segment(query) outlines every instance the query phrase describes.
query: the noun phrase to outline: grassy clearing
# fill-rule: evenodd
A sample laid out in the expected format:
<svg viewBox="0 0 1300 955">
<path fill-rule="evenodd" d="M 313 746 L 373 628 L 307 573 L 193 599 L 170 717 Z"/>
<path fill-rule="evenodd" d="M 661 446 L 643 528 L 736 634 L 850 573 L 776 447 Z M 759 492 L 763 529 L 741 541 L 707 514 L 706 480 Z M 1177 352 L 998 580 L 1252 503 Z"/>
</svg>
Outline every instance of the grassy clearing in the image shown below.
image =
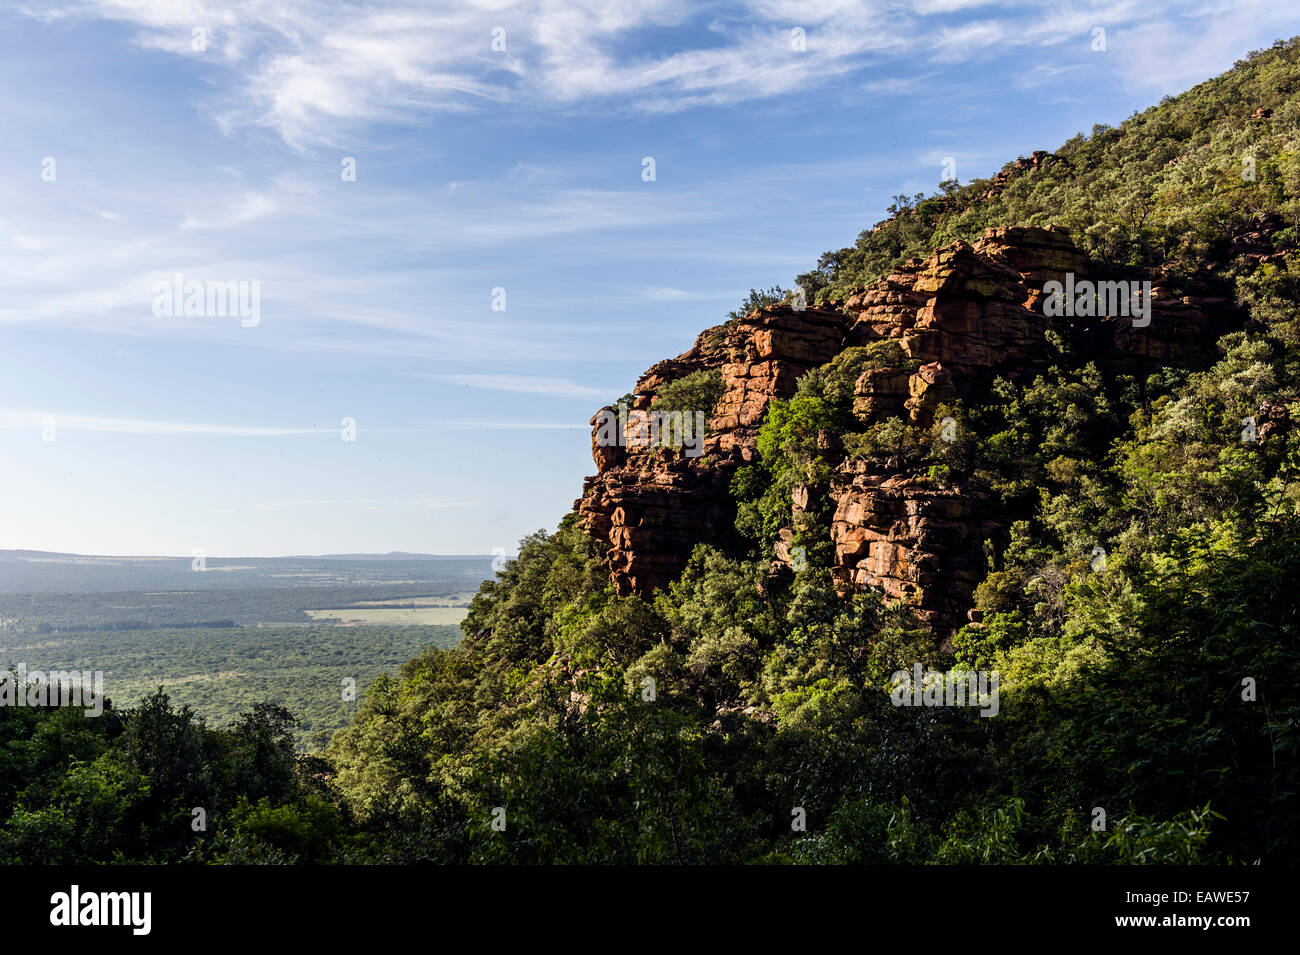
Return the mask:
<svg viewBox="0 0 1300 955">
<path fill-rule="evenodd" d="M 339 619 L 343 626 L 387 625 L 404 626 L 458 625 L 468 613 L 468 607 L 444 607 L 431 606 L 414 608 L 356 607 L 333 609 L 309 610 L 303 611 L 315 620 Z"/>
</svg>

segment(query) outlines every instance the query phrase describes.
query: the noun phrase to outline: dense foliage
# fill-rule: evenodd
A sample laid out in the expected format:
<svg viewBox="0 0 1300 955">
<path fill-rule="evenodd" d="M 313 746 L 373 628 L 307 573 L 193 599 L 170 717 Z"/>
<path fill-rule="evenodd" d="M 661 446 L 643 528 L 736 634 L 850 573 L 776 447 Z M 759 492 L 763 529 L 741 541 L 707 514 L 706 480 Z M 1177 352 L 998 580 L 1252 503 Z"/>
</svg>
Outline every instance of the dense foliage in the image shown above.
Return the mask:
<svg viewBox="0 0 1300 955">
<path fill-rule="evenodd" d="M 715 369 L 702 369 L 665 383 L 657 390 L 652 407 L 654 411 L 665 412 L 703 413 L 706 417 L 711 413 L 722 394 L 724 388 L 721 374 Z"/>
<path fill-rule="evenodd" d="M 291 714 L 282 707 L 260 704 L 224 729 L 211 729 L 187 707 L 174 707 L 166 694 L 156 693 L 128 711 L 109 709 L 99 718 L 85 718 L 79 709 L 6 708 L 0 723 L 0 818 L 0 862 L 34 864 L 128 861 L 258 863 L 331 861 L 347 855 L 350 825 L 345 812 L 318 779 L 324 766 L 318 757 L 294 757 Z"/>
<path fill-rule="evenodd" d="M 790 291 L 780 286 L 773 286 L 765 290 L 751 289 L 738 308 L 728 313 L 728 319 L 733 322 L 744 318 L 756 309 L 780 303 L 786 300 L 790 296 Z"/>
<path fill-rule="evenodd" d="M 162 687 L 176 705 L 189 705 L 196 714 L 218 725 L 232 720 L 259 702 L 273 700 L 296 716 L 293 735 L 300 750 L 319 745 L 355 715 L 358 703 L 343 699 L 344 680 L 353 681 L 357 698 L 382 672 L 391 672 L 428 645 L 451 647 L 461 638 L 459 626 L 321 626 L 243 628 L 187 628 L 179 630 L 60 631 L 55 639 L 42 635 L 5 641 L 0 666 L 14 672 L 21 661 L 30 670 L 103 672 L 104 694 L 116 701 L 136 701 Z"/>
</svg>

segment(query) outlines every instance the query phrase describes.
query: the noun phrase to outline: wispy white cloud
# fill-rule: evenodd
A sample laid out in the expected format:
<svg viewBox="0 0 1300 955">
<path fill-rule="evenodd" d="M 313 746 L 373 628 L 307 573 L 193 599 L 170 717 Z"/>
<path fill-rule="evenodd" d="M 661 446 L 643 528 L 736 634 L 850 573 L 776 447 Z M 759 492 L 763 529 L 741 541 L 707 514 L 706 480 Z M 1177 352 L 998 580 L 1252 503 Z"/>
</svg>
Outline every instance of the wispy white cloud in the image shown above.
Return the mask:
<svg viewBox="0 0 1300 955">
<path fill-rule="evenodd" d="M 1195 6 L 1127 0 L 1085 0 L 1062 6 L 1055 0 L 1024 0 L 996 5 L 975 0 L 868 1 L 838 0 L 812 5 L 794 0 L 753 0 L 711 11 L 682 0 L 518 0 L 382 0 L 352 5 L 303 0 L 212 2 L 200 0 L 34 0 L 22 9 L 42 20 L 100 18 L 132 24 L 139 44 L 227 74 L 204 109 L 223 130 L 267 126 L 298 150 L 337 144 L 358 128 L 377 123 L 423 123 L 440 111 L 477 109 L 507 102 L 546 105 L 604 104 L 611 108 L 652 113 L 745 102 L 820 87 L 850 72 L 966 62 L 1088 38 L 1098 26 L 1168 47 L 1171 53 L 1138 62 L 1134 77 L 1155 85 L 1204 66 L 1196 52 L 1223 53 L 1263 21 L 1289 22 L 1288 3 L 1229 0 Z M 194 29 L 206 30 L 206 49 L 194 50 Z"/>
<path fill-rule="evenodd" d="M 1276 39 L 1296 32 L 1300 11 L 1293 3 L 1268 0 L 1227 0 L 1223 2 L 1193 4 L 1181 10 L 1174 27 L 1155 18 L 1145 17 L 1108 33 L 1107 56 L 1114 57 L 1125 83 L 1132 88 L 1164 93 L 1175 93 L 1206 78 L 1211 69 L 1226 69 L 1247 53 L 1260 35 L 1261 28 L 1276 23 Z"/>
<path fill-rule="evenodd" d="M 568 379 L 539 376 L 473 373 L 469 374 L 438 374 L 425 377 L 458 385 L 495 391 L 528 394 L 540 394 L 560 397 L 581 398 L 606 398 L 613 392 L 612 388 L 598 388 L 578 384 Z"/>
<path fill-rule="evenodd" d="M 652 286 L 634 290 L 630 293 L 637 297 L 652 301 L 670 301 L 729 300 L 735 297 L 733 292 L 705 292 L 685 290 L 669 286 Z"/>
<path fill-rule="evenodd" d="M 991 48 L 1004 48 L 1009 45 L 1006 30 L 1002 23 L 996 20 L 983 20 L 943 29 L 939 31 L 935 44 L 935 53 L 937 60 L 949 62 L 958 62 L 969 59 Z"/>
<path fill-rule="evenodd" d="M 604 252 L 613 235 L 622 254 L 660 258 L 741 258 L 750 266 L 790 263 L 758 244 L 698 246 L 681 238 L 752 213 L 782 216 L 780 202 L 809 182 L 859 176 L 869 167 L 861 160 L 815 161 L 751 167 L 745 176 L 648 183 L 643 190 L 598 189 L 575 184 L 583 169 L 552 167 L 543 180 L 508 173 L 465 181 L 455 196 L 414 193 L 402 183 L 367 182 L 365 188 L 327 190 L 278 174 L 256 187 L 186 168 L 185 179 L 114 187 L 123 214 L 107 220 L 85 205 L 62 206 L 9 179 L 0 179 L 0 249 L 7 231 L 14 245 L 0 260 L 0 325 L 33 325 L 150 338 L 196 348 L 215 341 L 240 347 L 380 359 L 434 360 L 454 368 L 476 360 L 485 364 L 607 359 L 588 345 L 598 322 L 538 320 L 538 305 L 555 309 L 557 295 L 573 298 L 575 319 L 587 314 L 581 288 L 547 291 L 545 303 L 510 282 L 504 264 L 544 246 L 577 258 Z M 260 283 L 261 323 L 255 328 L 240 328 L 238 319 L 154 316 L 154 284 L 180 273 L 186 280 Z M 641 300 L 690 302 L 736 298 L 736 290 L 707 294 L 662 285 L 629 294 Z M 537 393 L 553 383 L 561 396 L 592 397 L 596 391 L 571 382 L 522 382 Z M 441 292 L 443 285 L 460 287 L 476 281 L 482 294 L 471 303 Z M 508 285 L 510 311 L 489 310 L 491 289 Z M 487 376 L 467 383 L 489 388 Z M 629 163 L 629 177 L 636 180 L 639 166 Z"/>
<path fill-rule="evenodd" d="M 274 197 L 260 193 L 250 193 L 236 199 L 232 204 L 218 211 L 217 215 L 206 218 L 190 215 L 186 216 L 180 224 L 179 229 L 186 230 L 230 229 L 258 220 L 273 214 L 281 205 L 280 201 Z"/>
<path fill-rule="evenodd" d="M 0 409 L 0 430 L 43 430 L 48 422 L 52 422 L 56 433 L 63 431 L 79 431 L 147 435 L 178 435 L 224 437 L 275 437 L 328 434 L 338 436 L 338 429 L 264 426 L 237 424 L 217 424 L 94 416 L 16 409 Z"/>
</svg>

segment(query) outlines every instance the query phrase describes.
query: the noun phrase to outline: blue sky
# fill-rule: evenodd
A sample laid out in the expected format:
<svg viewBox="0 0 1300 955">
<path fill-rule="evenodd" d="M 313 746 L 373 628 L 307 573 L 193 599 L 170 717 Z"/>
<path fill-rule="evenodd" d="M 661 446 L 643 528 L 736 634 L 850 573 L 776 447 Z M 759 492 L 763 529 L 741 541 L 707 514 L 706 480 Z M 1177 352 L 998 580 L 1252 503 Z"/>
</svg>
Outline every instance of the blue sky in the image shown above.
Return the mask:
<svg viewBox="0 0 1300 955">
<path fill-rule="evenodd" d="M 884 216 L 892 194 L 934 189 L 950 156 L 962 181 L 992 174 L 1006 161 L 1131 114 L 1229 67 L 1249 51 L 1300 31 L 1300 8 L 1279 2 L 920 3 L 668 2 L 188 2 L 184 0 L 67 0 L 5 4 L 0 28 L 0 546 L 94 553 L 242 556 L 340 552 L 489 553 L 561 518 L 592 471 L 588 418 L 657 360 L 680 353 L 755 287 L 783 284 Z M 259 283 L 260 318 L 155 315 L 154 284 L 179 272 L 186 281 Z M 342 419 L 356 420 L 356 441 L 343 441 Z M 655 180 L 642 180 L 643 157 L 655 158 Z M 356 181 L 342 179 L 344 158 L 355 159 Z M 505 311 L 492 310 L 493 289 L 505 289 Z"/>
</svg>

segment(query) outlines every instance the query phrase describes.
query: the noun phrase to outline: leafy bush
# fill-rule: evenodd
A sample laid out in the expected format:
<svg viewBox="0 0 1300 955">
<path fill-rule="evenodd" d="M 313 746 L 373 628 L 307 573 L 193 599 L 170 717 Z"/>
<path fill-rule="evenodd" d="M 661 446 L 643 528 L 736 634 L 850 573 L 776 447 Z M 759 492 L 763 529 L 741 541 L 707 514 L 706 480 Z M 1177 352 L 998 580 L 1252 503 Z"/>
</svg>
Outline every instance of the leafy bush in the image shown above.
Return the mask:
<svg viewBox="0 0 1300 955">
<path fill-rule="evenodd" d="M 657 390 L 652 406 L 654 410 L 665 412 L 679 411 L 686 413 L 702 412 L 707 417 L 711 415 L 724 390 L 721 373 L 715 369 L 701 369 L 664 384 Z"/>
<path fill-rule="evenodd" d="M 751 289 L 748 295 L 742 302 L 738 308 L 728 313 L 729 320 L 737 321 L 746 317 L 755 310 L 780 304 L 785 301 L 792 294 L 787 290 L 779 286 L 773 286 L 765 290 Z"/>
</svg>

